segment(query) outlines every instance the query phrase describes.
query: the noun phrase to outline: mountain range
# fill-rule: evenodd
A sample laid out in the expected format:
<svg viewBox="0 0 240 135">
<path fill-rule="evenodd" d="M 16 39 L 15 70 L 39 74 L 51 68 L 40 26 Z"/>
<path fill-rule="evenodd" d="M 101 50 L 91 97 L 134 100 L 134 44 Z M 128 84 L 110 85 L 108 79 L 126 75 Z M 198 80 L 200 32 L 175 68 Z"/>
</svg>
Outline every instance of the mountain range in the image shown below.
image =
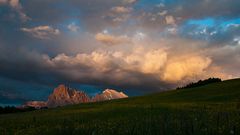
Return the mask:
<svg viewBox="0 0 240 135">
<path fill-rule="evenodd" d="M 44 108 L 46 107 L 51 108 L 73 104 L 87 103 L 92 102 L 97 102 L 115 99 L 125 98 L 129 97 L 127 95 L 122 92 L 119 92 L 115 90 L 111 89 L 105 89 L 101 94 L 97 94 L 97 95 L 91 98 L 84 92 L 76 89 L 71 88 L 61 84 L 56 88 L 54 90 L 52 94 L 50 94 L 47 101 L 29 101 L 23 104 L 22 107 L 29 107 L 40 108 Z"/>
</svg>

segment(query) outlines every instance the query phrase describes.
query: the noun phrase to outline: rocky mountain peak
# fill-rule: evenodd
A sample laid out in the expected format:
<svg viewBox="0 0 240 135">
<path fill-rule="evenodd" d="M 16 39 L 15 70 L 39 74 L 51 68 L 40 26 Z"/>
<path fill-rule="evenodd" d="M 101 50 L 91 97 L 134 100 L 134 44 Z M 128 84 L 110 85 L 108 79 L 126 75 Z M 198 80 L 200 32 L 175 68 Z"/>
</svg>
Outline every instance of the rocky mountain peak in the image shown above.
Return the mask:
<svg viewBox="0 0 240 135">
<path fill-rule="evenodd" d="M 115 90 L 111 89 L 105 89 L 101 94 L 97 94 L 92 100 L 94 102 L 109 100 L 122 98 L 126 98 L 129 97 L 122 92 L 119 92 Z"/>
<path fill-rule="evenodd" d="M 55 89 L 54 88 L 53 95 L 65 96 L 69 96 L 69 93 L 70 89 L 64 85 L 62 84 L 60 85 L 56 88 Z"/>
<path fill-rule="evenodd" d="M 50 107 L 64 106 L 65 105 L 72 104 L 85 103 L 90 101 L 90 98 L 84 92 L 80 91 L 78 91 L 74 89 L 67 87 L 64 85 L 59 85 L 56 89 L 55 87 L 53 94 L 50 95 L 47 102 L 47 106 Z"/>
<path fill-rule="evenodd" d="M 129 97 L 127 95 L 122 92 L 119 92 L 115 90 L 111 89 L 105 89 L 103 92 L 103 94 L 110 94 L 108 95 L 113 96 L 117 98 L 124 98 Z"/>
<path fill-rule="evenodd" d="M 71 104 L 76 104 L 92 102 L 96 102 L 108 100 L 123 98 L 125 98 L 129 97 L 122 92 L 119 92 L 115 90 L 111 89 L 106 89 L 100 94 L 98 94 L 91 99 L 89 97 L 85 92 L 74 89 L 61 84 L 52 91 L 54 92 L 50 95 L 49 96 L 47 101 L 46 102 L 42 101 L 30 101 L 23 105 L 25 107 L 31 107 L 40 108 L 47 107 L 51 108 L 55 107 L 68 105 Z"/>
</svg>

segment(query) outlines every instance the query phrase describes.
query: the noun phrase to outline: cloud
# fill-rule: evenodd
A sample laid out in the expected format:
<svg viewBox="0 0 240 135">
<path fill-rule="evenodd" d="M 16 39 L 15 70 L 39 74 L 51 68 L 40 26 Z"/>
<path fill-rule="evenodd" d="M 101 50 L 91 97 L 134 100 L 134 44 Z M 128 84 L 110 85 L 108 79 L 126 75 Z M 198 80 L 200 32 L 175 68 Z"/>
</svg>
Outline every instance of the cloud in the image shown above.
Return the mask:
<svg viewBox="0 0 240 135">
<path fill-rule="evenodd" d="M 11 6 L 15 8 L 19 8 L 20 6 L 19 0 L 9 0 L 10 7 Z"/>
<path fill-rule="evenodd" d="M 232 76 L 239 76 L 239 52 L 240 35 L 238 21 L 226 27 L 215 27 L 218 23 L 213 27 L 185 26 L 189 19 L 194 20 L 200 20 L 204 18 L 210 18 L 214 20 L 223 20 L 223 22 L 239 17 L 239 9 L 240 2 L 235 0 L 205 0 L 199 1 L 185 0 L 159 3 L 159 1 L 115 0 L 75 0 L 68 1 L 62 0 L 55 0 L 25 1 L 21 4 L 19 0 L 0 0 L 0 4 L 8 5 L 0 14 L 0 76 L 26 82 L 33 83 L 56 84 L 60 82 L 73 82 L 79 84 L 86 84 L 102 86 L 119 86 L 119 88 L 126 88 L 130 87 L 137 90 L 142 89 L 153 91 L 171 88 L 177 85 L 195 80 L 221 76 L 225 79 Z M 32 21 L 23 25 L 18 21 L 8 21 L 16 16 L 11 11 L 17 11 L 17 16 L 22 12 L 31 16 Z M 34 45 L 44 43 L 37 39 L 43 39 L 45 44 L 52 44 L 49 46 L 34 46 Z M 100 43 L 111 46 L 107 47 L 99 45 Z M 5 12 L 11 12 L 11 16 L 7 16 Z M 100 32 L 107 29 L 112 33 L 104 32 Z M 77 32 L 74 34 L 63 34 L 69 32 Z M 60 32 L 60 28 L 66 30 Z M 30 39 L 27 35 L 34 37 Z M 14 49 L 14 56 L 11 54 Z M 212 5 L 210 9 L 208 5 Z M 19 31 L 20 27 L 24 27 Z M 62 38 L 54 38 L 60 36 Z M 27 50 L 22 51 L 23 48 Z M 64 6 L 64 8 L 58 8 Z"/>
<path fill-rule="evenodd" d="M 0 0 L 0 4 L 7 4 L 8 5 L 12 8 L 17 12 L 18 12 L 19 15 L 22 21 L 25 22 L 31 19 L 31 18 L 26 15 L 23 11 L 22 5 L 20 4 L 19 0 Z"/>
<path fill-rule="evenodd" d="M 164 66 L 167 59 L 167 54 L 162 50 L 151 50 L 147 51 L 143 49 L 139 48 L 134 51 L 128 54 L 123 52 L 117 51 L 110 52 L 104 51 L 95 51 L 88 54 L 86 53 L 80 53 L 75 56 L 68 56 L 65 54 L 60 54 L 53 58 L 45 57 L 46 63 L 59 75 L 64 77 L 65 79 L 70 80 L 75 82 L 93 84 L 97 85 L 102 84 L 110 86 L 133 87 L 141 88 L 139 87 L 145 88 L 144 84 L 148 83 L 153 86 L 147 86 L 147 87 L 162 89 L 168 86 L 166 82 L 159 83 L 162 81 L 160 79 L 156 79 Z M 141 54 L 142 50 L 147 54 Z M 157 83 L 163 84 L 159 87 Z"/>
<path fill-rule="evenodd" d="M 104 20 L 116 26 L 121 24 L 121 23 L 125 22 L 131 17 L 131 13 L 133 10 L 133 8 L 132 7 L 118 6 L 114 6 L 114 8 L 113 6 L 109 12 L 104 14 L 103 17 Z"/>
<path fill-rule="evenodd" d="M 174 38 L 159 41 L 147 40 L 148 36 L 143 39 L 132 43 L 131 48 L 122 49 L 100 49 L 103 47 L 87 52 L 78 52 L 77 54 L 71 55 L 63 53 L 57 53 L 56 55 L 44 54 L 27 50 L 25 51 L 17 50 L 14 56 L 9 56 L 11 49 L 3 50 L 1 48 L 0 59 L 0 72 L 1 76 L 23 81 L 28 82 L 28 81 L 46 84 L 56 84 L 66 82 L 99 86 L 116 87 L 123 89 L 134 89 L 138 91 L 144 90 L 147 92 L 160 91 L 176 87 L 178 85 L 189 82 L 210 77 L 225 77 L 229 77 L 232 73 L 224 71 L 225 64 L 228 64 L 225 59 L 234 58 L 233 63 L 239 60 L 237 58 L 239 49 L 235 48 L 225 50 L 226 54 L 230 53 L 233 55 L 228 57 L 219 55 L 222 50 L 215 52 L 210 49 L 200 48 L 203 43 L 199 43 L 192 41 Z M 236 67 L 240 65 L 236 63 L 231 67 L 237 71 Z M 27 68 L 31 65 L 31 69 Z M 146 43 L 149 46 L 145 46 Z"/>
<path fill-rule="evenodd" d="M 163 11 L 158 13 L 158 15 L 163 16 L 164 16 L 169 12 L 166 10 Z"/>
<path fill-rule="evenodd" d="M 53 58 L 45 57 L 46 64 L 53 69 L 54 72 L 68 80 L 81 83 L 87 83 L 92 84 L 97 83 L 112 86 L 117 86 L 124 87 L 131 86 L 137 88 L 157 88 L 160 90 L 165 88 L 175 86 L 174 84 L 178 84 L 182 82 L 187 82 L 193 80 L 197 80 L 207 76 L 208 72 L 207 72 L 212 62 L 210 58 L 203 55 L 191 54 L 187 54 L 173 57 L 167 55 L 169 54 L 167 51 L 159 49 L 155 50 L 148 50 L 141 48 L 135 48 L 132 52 L 126 53 L 127 52 L 114 51 L 110 52 L 104 51 L 95 51 L 88 54 L 86 53 L 80 53 L 75 56 L 69 56 L 65 54 L 60 54 Z M 139 79 L 139 76 L 144 77 Z M 146 86 L 143 86 L 148 83 L 150 83 Z M 151 80 L 153 82 L 148 82 Z"/>
<path fill-rule="evenodd" d="M 98 33 L 97 35 L 96 33 L 95 39 L 98 41 L 107 45 L 116 45 L 123 44 L 127 44 L 131 43 L 131 39 L 126 36 L 116 36 L 105 33 Z"/>
<path fill-rule="evenodd" d="M 171 25 L 176 25 L 176 22 L 174 17 L 172 16 L 167 16 L 165 17 L 166 23 L 166 24 Z"/>
<path fill-rule="evenodd" d="M 202 19 L 206 18 L 221 19 L 230 20 L 235 18 L 239 18 L 240 16 L 239 14 L 240 10 L 238 7 L 240 5 L 240 1 L 232 0 L 218 0 L 220 1 L 208 0 L 195 1 L 189 0 L 181 0 L 183 1 L 179 1 L 167 2 L 167 1 L 160 3 L 164 5 L 165 6 L 159 6 L 159 1 L 147 2 L 149 1 L 140 1 L 137 4 L 141 3 L 141 5 L 146 5 L 148 6 L 144 6 L 144 11 L 140 8 L 134 8 L 134 14 L 133 18 L 136 18 L 137 23 L 136 24 L 147 29 L 159 30 L 159 31 L 169 26 L 165 26 L 167 25 L 181 25 L 191 19 Z M 212 5 L 210 9 L 209 5 Z M 190 12 L 194 10 L 194 13 Z"/>
<path fill-rule="evenodd" d="M 121 6 L 116 6 L 118 7 L 113 7 L 111 10 L 112 12 L 117 13 L 123 14 L 124 13 L 128 13 L 132 11 L 132 8 L 128 8 Z"/>
<path fill-rule="evenodd" d="M 72 23 L 67 26 L 68 30 L 72 31 L 73 32 L 79 32 L 77 31 L 81 28 L 74 23 Z"/>
<path fill-rule="evenodd" d="M 31 28 L 21 28 L 21 30 L 32 35 L 33 37 L 41 39 L 52 39 L 50 38 L 56 36 L 60 34 L 60 30 L 52 28 L 51 26 L 46 26 L 46 25 L 44 26 L 39 26 Z"/>
<path fill-rule="evenodd" d="M 27 98 L 21 95 L 18 95 L 18 93 L 13 93 L 9 91 L 4 90 L 0 90 L 0 103 L 10 103 L 8 102 L 13 103 L 23 102 L 27 101 Z"/>
<path fill-rule="evenodd" d="M 240 54 L 240 45 L 238 44 L 239 45 L 230 46 L 224 45 L 226 46 L 215 46 L 211 49 L 209 49 L 209 54 L 212 54 L 212 58 L 214 63 L 216 67 L 218 67 L 224 72 L 228 73 L 228 74 L 233 76 L 234 77 L 239 77 L 240 59 L 239 60 Z"/>
<path fill-rule="evenodd" d="M 0 4 L 4 4 L 8 2 L 8 0 L 0 0 Z"/>
<path fill-rule="evenodd" d="M 123 2 L 127 4 L 131 4 L 137 2 L 137 0 L 123 0 Z"/>
<path fill-rule="evenodd" d="M 163 78 L 165 81 L 176 82 L 189 77 L 189 78 L 193 78 L 200 75 L 200 76 L 204 74 L 204 70 L 208 68 L 212 62 L 210 58 L 206 57 L 196 56 L 183 56 L 185 57 L 180 58 L 182 57 L 172 60 L 170 60 L 166 67 L 165 71 L 163 75 Z"/>
<path fill-rule="evenodd" d="M 217 46 L 234 45 L 238 44 L 238 37 L 240 37 L 240 27 L 238 24 L 234 23 L 230 23 L 227 25 L 223 23 L 226 23 L 224 19 L 223 21 L 217 21 L 215 25 L 214 23 L 214 26 L 205 26 L 194 24 L 186 24 L 181 27 L 179 32 L 178 34 L 183 37 L 186 38 L 200 40 L 204 40 L 209 42 L 211 46 Z"/>
<path fill-rule="evenodd" d="M 186 19 L 193 18 L 197 18 L 216 17 L 222 17 L 226 18 L 231 19 L 234 17 L 239 17 L 239 15 L 238 13 L 240 10 L 239 8 L 236 8 L 240 5 L 240 1 L 232 0 L 220 0 L 216 1 L 212 0 L 208 0 L 193 2 L 190 1 L 192 0 L 183 0 L 185 1 L 181 3 L 177 3 L 173 8 L 177 9 L 179 10 L 175 10 L 175 14 L 182 17 Z M 190 12 L 188 11 L 194 11 L 194 15 Z M 212 8 L 209 8 L 209 5 L 214 5 L 210 7 Z M 177 6 L 181 7 L 183 8 L 177 8 Z"/>
<path fill-rule="evenodd" d="M 166 51 L 160 49 L 156 50 L 153 50 L 147 51 L 143 48 L 141 47 L 137 47 L 139 48 L 135 48 L 133 52 L 128 55 L 123 57 L 122 59 L 124 59 L 123 61 L 127 63 L 125 64 L 129 66 L 125 67 L 129 69 L 129 70 L 143 72 L 141 73 L 148 74 L 158 74 L 165 65 L 165 64 L 167 60 L 167 52 L 164 52 Z"/>
<path fill-rule="evenodd" d="M 24 2 L 24 8 L 30 15 L 38 20 L 44 20 L 48 22 L 55 23 L 60 23 L 66 20 L 75 18 L 82 21 L 80 22 L 86 27 L 88 31 L 95 33 L 104 29 L 108 27 L 115 27 L 129 21 L 134 23 L 126 23 L 124 27 L 127 29 L 130 27 L 144 28 L 161 29 L 166 26 L 166 16 L 173 16 L 168 18 L 168 22 L 173 23 L 173 17 L 176 25 L 180 24 L 190 19 L 199 19 L 211 17 L 216 18 L 228 18 L 239 17 L 239 8 L 240 2 L 235 0 L 225 1 L 227 0 L 220 0 L 216 1 L 210 0 L 205 0 L 194 2 L 190 0 L 177 1 L 171 2 L 163 2 L 160 4 L 165 6 L 155 6 L 159 5 L 159 1 L 155 1 L 151 2 L 147 1 L 127 0 L 118 0 L 114 1 L 108 0 L 92 0 L 91 2 L 87 2 L 83 0 L 60 1 L 54 0 L 49 1 L 45 0 L 39 1 L 28 1 Z M 115 6 L 115 10 L 126 13 L 123 15 L 116 15 L 111 12 L 111 16 L 108 10 L 114 9 Z M 58 6 L 52 6 L 54 5 L 67 5 L 67 8 L 52 8 Z M 131 10 L 131 14 L 126 15 L 129 10 Z M 214 5 L 209 9 L 209 5 Z M 141 7 L 145 7 L 143 11 Z M 99 22 L 97 26 L 95 22 Z M 191 12 L 188 11 L 194 11 L 194 14 Z M 126 24 L 131 25 L 126 27 Z M 33 12 L 35 11 L 42 11 L 40 12 Z M 77 14 L 81 12 L 81 15 Z M 43 6 L 44 12 L 42 9 Z M 145 13 L 145 16 L 142 15 Z"/>
<path fill-rule="evenodd" d="M 39 20 L 43 20 L 52 25 L 55 24 L 60 24 L 65 21 L 74 19 L 81 20 L 81 24 L 84 28 L 90 32 L 95 33 L 103 30 L 103 29 L 111 26 L 115 27 L 120 25 L 124 22 L 131 18 L 130 14 L 132 13 L 134 4 L 138 0 L 100 0 L 102 1 L 96 0 L 92 0 L 88 2 L 84 0 L 73 0 L 69 1 L 59 0 L 42 0 L 40 1 L 28 1 L 24 2 L 24 10 L 34 19 Z M 56 8 L 59 6 L 66 5 L 66 8 Z M 113 10 L 119 11 L 123 13 L 118 13 L 111 11 Z M 96 21 L 98 23 L 96 26 Z"/>
</svg>

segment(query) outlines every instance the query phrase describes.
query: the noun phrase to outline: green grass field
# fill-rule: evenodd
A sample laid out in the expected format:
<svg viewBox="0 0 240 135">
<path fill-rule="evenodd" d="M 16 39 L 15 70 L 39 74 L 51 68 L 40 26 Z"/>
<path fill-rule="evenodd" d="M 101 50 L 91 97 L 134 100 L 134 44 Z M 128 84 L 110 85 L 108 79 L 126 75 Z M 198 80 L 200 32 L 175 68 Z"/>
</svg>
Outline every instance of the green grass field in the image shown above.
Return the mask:
<svg viewBox="0 0 240 135">
<path fill-rule="evenodd" d="M 75 105 L 59 108 L 22 113 L 12 114 L 0 115 L 0 135 L 69 135 L 73 134 L 86 135 L 164 135 L 240 135 L 240 79 L 234 79 L 236 80 L 231 80 L 190 89 L 184 89 L 165 92 L 139 97 L 109 101 L 98 103 L 94 103 Z"/>
</svg>

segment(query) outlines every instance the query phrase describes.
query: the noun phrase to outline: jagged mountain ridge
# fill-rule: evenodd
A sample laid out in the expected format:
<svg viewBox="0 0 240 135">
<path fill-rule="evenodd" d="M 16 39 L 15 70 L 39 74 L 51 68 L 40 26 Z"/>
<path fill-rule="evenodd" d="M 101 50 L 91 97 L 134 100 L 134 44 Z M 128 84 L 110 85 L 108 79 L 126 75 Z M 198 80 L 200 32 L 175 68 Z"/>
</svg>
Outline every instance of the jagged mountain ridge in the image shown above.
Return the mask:
<svg viewBox="0 0 240 135">
<path fill-rule="evenodd" d="M 80 91 L 67 87 L 64 85 L 60 85 L 56 88 L 55 88 L 53 93 L 48 97 L 47 106 L 50 107 L 64 106 L 65 105 L 71 104 L 86 103 L 91 101 L 87 94 L 82 91 Z"/>
<path fill-rule="evenodd" d="M 49 95 L 48 99 L 46 102 L 42 101 L 31 101 L 27 102 L 22 106 L 26 107 L 28 106 L 38 108 L 47 107 L 51 108 L 73 104 L 85 103 L 94 102 L 98 102 L 108 100 L 123 98 L 127 98 L 128 96 L 122 92 L 118 92 L 118 91 L 112 89 L 108 89 L 104 90 L 101 94 L 97 94 L 97 95 L 91 98 L 84 92 L 83 91 L 79 91 L 75 89 L 73 89 L 64 85 L 59 85 L 58 87 L 54 89 L 53 93 Z"/>
<path fill-rule="evenodd" d="M 98 94 L 94 97 L 92 99 L 93 102 L 97 102 L 102 101 L 116 99 L 123 98 L 127 98 L 128 96 L 122 92 L 118 92 L 115 90 L 109 89 L 104 90 L 101 94 Z"/>
</svg>

